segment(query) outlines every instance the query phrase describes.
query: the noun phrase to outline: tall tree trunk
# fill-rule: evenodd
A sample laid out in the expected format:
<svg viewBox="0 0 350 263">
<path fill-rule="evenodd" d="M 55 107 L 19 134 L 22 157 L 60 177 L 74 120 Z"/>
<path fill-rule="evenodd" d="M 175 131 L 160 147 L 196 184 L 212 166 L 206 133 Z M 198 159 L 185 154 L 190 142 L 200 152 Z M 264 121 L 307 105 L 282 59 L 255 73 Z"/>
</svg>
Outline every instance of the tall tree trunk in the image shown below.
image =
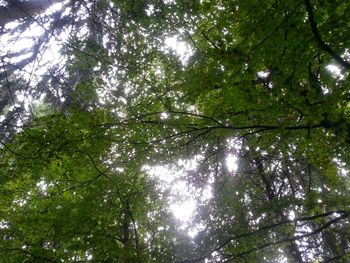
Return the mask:
<svg viewBox="0 0 350 263">
<path fill-rule="evenodd" d="M 258 175 L 260 176 L 261 182 L 265 191 L 266 196 L 268 200 L 271 204 L 274 200 L 274 199 L 278 198 L 274 189 L 272 185 L 273 183 L 270 177 L 265 171 L 265 169 L 263 165 L 263 161 L 258 157 L 253 159 L 256 165 Z M 295 241 L 291 241 L 287 246 L 286 255 L 289 260 L 294 263 L 300 263 L 304 262 L 300 251 L 298 246 Z M 280 219 L 279 220 L 283 221 L 287 221 L 288 217 L 283 213 L 283 208 L 275 207 L 273 208 L 275 216 Z"/>
</svg>

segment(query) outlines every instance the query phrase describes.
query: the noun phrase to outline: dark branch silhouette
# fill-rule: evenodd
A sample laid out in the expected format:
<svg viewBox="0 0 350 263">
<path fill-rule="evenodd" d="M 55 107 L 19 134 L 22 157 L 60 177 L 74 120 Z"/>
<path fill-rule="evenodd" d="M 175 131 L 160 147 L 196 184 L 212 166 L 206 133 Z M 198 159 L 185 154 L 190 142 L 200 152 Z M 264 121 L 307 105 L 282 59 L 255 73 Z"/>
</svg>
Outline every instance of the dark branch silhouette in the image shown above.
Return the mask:
<svg viewBox="0 0 350 263">
<path fill-rule="evenodd" d="M 283 239 L 276 241 L 272 243 L 266 243 L 235 255 L 233 255 L 224 262 L 229 262 L 236 258 L 241 257 L 256 251 L 261 250 L 267 247 L 293 241 L 312 236 L 321 232 L 325 229 L 336 223 L 341 220 L 350 216 L 346 211 L 340 210 L 338 211 L 332 211 L 316 215 L 297 218 L 293 220 L 286 220 L 262 227 L 254 231 L 235 236 L 228 239 L 224 242 L 215 248 L 211 250 L 206 254 L 200 257 L 191 259 L 187 259 L 176 263 L 190 263 L 199 262 L 206 259 L 210 257 L 213 252 L 219 251 L 225 247 L 233 241 L 243 238 L 252 236 L 260 232 L 275 228 L 287 224 L 294 223 L 302 221 L 309 221 L 314 220 L 318 218 L 326 217 L 335 214 L 341 214 L 341 215 L 329 221 L 323 225 L 311 232 L 305 234 L 292 237 L 287 237 Z"/>
<path fill-rule="evenodd" d="M 340 56 L 327 44 L 323 41 L 318 30 L 316 21 L 315 21 L 313 13 L 312 6 L 311 2 L 308 0 L 304 0 L 304 2 L 306 6 L 308 17 L 312 32 L 320 48 L 332 56 L 332 58 L 344 67 L 350 70 L 350 64 L 346 61 Z"/>
<path fill-rule="evenodd" d="M 56 3 L 59 3 L 65 1 L 63 0 L 44 0 L 46 1 L 38 0 L 33 0 L 29 1 L 9 1 L 12 2 L 9 6 L 1 6 L 0 9 L 0 26 L 4 26 L 8 23 L 20 19 L 29 17 L 29 18 L 36 14 L 44 12 L 47 8 Z"/>
</svg>

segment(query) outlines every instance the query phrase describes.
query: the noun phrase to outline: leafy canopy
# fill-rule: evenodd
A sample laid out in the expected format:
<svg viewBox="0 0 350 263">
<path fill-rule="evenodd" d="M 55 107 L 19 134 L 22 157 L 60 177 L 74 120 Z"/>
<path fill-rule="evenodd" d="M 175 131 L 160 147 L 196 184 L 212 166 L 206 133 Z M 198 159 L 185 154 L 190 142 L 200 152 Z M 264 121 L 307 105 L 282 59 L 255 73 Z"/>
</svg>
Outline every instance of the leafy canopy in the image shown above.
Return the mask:
<svg viewBox="0 0 350 263">
<path fill-rule="evenodd" d="M 224 1 L 162 1 L 154 0 L 119 1 L 56 1 L 56 9 L 50 9 L 46 0 L 40 8 L 32 1 L 8 1 L 0 7 L 0 15 L 11 14 L 0 20 L 3 26 L 0 81 L 3 91 L 0 96 L 1 121 L 0 174 L 0 252 L 6 262 L 320 262 L 346 262 L 349 258 L 349 178 L 350 106 L 349 102 L 350 38 L 348 33 L 350 4 L 345 1 L 238 0 Z M 160 178 L 150 176 L 144 169 L 157 165 L 184 172 L 173 180 L 185 181 L 197 202 L 191 225 L 186 228 L 178 222 L 171 211 L 172 188 L 162 186 Z M 187 47 L 190 55 L 185 58 L 165 43 L 174 38 Z M 38 33 L 31 35 L 33 48 L 23 49 L 16 46 L 31 28 Z M 56 61 L 46 60 L 48 49 L 54 42 L 60 58 Z M 230 169 L 226 161 L 237 159 L 236 169 Z M 182 165 L 192 162 L 196 165 Z"/>
</svg>

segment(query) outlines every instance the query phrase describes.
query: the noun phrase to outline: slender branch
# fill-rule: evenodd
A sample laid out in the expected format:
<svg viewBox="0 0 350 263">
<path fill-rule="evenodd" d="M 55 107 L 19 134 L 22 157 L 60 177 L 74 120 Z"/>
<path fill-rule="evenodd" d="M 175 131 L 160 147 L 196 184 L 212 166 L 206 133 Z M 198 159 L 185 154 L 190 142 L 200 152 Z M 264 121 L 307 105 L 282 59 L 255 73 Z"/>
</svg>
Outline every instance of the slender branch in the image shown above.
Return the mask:
<svg viewBox="0 0 350 263">
<path fill-rule="evenodd" d="M 346 218 L 350 216 L 345 211 L 342 215 L 331 220 L 326 223 L 313 231 L 302 235 L 292 237 L 288 237 L 283 239 L 278 240 L 275 242 L 269 243 L 265 243 L 259 246 L 255 247 L 251 249 L 238 254 L 232 256 L 225 261 L 223 262 L 230 262 L 235 259 L 249 254 L 253 252 L 261 250 L 271 246 L 274 246 L 280 244 L 294 241 L 309 237 L 317 234 L 321 232 L 325 229 L 336 223 L 341 220 Z"/>
<path fill-rule="evenodd" d="M 318 30 L 316 21 L 315 21 L 311 3 L 310 0 L 304 0 L 304 2 L 306 6 L 308 17 L 311 29 L 315 39 L 322 50 L 326 52 L 332 56 L 332 58 L 344 67 L 350 70 L 350 63 L 346 61 L 340 56 L 327 44 L 323 41 Z"/>
<path fill-rule="evenodd" d="M 202 30 L 201 33 L 206 40 L 216 49 L 220 50 L 220 48 L 211 40 L 210 39 Z"/>
<path fill-rule="evenodd" d="M 229 238 L 224 242 L 204 255 L 200 257 L 191 259 L 187 259 L 176 263 L 190 263 L 199 262 L 204 260 L 210 257 L 213 252 L 219 251 L 225 247 L 233 241 L 243 238 L 252 236 L 263 231 L 269 230 L 283 225 L 288 224 L 295 223 L 301 221 L 308 221 L 323 217 L 329 216 L 336 213 L 343 214 L 334 219 L 329 221 L 320 227 L 311 232 L 301 235 L 293 237 L 288 237 L 284 239 L 277 241 L 273 243 L 267 243 L 243 252 L 239 254 L 235 255 L 226 261 L 226 262 L 230 261 L 234 258 L 246 255 L 255 251 L 263 249 L 267 247 L 283 243 L 297 240 L 314 235 L 320 232 L 331 225 L 345 218 L 349 217 L 348 211 L 340 210 L 335 211 L 331 211 L 324 213 L 311 216 L 302 217 L 291 220 L 286 220 L 262 227 L 254 231 L 246 233 Z"/>
<path fill-rule="evenodd" d="M 343 258 L 344 259 L 346 258 L 344 257 L 348 254 L 346 253 L 342 253 L 342 254 L 335 256 L 322 262 L 323 263 L 327 263 L 335 261 Z"/>
</svg>

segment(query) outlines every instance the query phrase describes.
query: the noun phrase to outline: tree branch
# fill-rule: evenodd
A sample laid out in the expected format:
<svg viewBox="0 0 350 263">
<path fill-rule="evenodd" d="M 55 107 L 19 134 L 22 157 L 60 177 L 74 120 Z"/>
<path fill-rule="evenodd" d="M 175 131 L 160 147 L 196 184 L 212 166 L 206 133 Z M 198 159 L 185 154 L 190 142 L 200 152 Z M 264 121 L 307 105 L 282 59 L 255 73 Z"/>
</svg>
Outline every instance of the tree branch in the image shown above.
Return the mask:
<svg viewBox="0 0 350 263">
<path fill-rule="evenodd" d="M 317 219 L 317 218 L 326 217 L 337 213 L 342 215 L 329 221 L 323 225 L 311 232 L 301 235 L 292 237 L 288 237 L 284 239 L 278 240 L 273 243 L 266 243 L 259 246 L 243 252 L 236 255 L 233 255 L 228 259 L 224 262 L 228 262 L 234 259 L 251 253 L 255 251 L 261 250 L 267 247 L 297 240 L 314 235 L 319 233 L 331 225 L 345 218 L 349 217 L 348 212 L 343 210 L 339 210 L 337 211 L 331 211 L 324 213 L 311 216 L 302 217 L 291 220 L 286 220 L 262 227 L 254 231 L 246 233 L 229 238 L 224 242 L 201 257 L 179 261 L 176 263 L 190 263 L 199 262 L 204 260 L 210 257 L 213 252 L 219 251 L 225 247 L 233 241 L 243 238 L 252 236 L 261 232 L 268 230 L 287 224 L 293 224 L 297 222 L 304 221 L 309 221 Z"/>
<path fill-rule="evenodd" d="M 7 23 L 12 22 L 19 19 L 31 17 L 36 14 L 44 12 L 47 8 L 56 3 L 59 3 L 65 1 L 63 0 L 33 0 L 29 1 L 25 1 L 21 2 L 17 1 L 12 1 L 14 3 L 11 3 L 7 6 L 0 6 L 0 26 L 5 26 Z"/>
<path fill-rule="evenodd" d="M 245 251 L 241 253 L 232 256 L 223 262 L 230 262 L 235 259 L 249 254 L 253 252 L 261 250 L 271 246 L 274 246 L 280 244 L 294 241 L 309 237 L 317 234 L 321 232 L 325 229 L 336 223 L 341 220 L 346 218 L 350 216 L 349 215 L 348 213 L 344 211 L 342 215 L 331 220 L 324 224 L 313 231 L 305 234 L 292 237 L 287 237 L 283 239 L 278 240 L 274 242 L 269 243 L 265 243 L 261 245 Z"/>
<path fill-rule="evenodd" d="M 304 2 L 306 6 L 308 17 L 311 29 L 315 39 L 322 50 L 326 52 L 331 55 L 334 60 L 344 67 L 350 70 L 350 63 L 346 61 L 340 56 L 327 44 L 323 41 L 318 30 L 316 21 L 315 21 L 312 8 L 312 4 L 311 4 L 310 0 L 304 0 Z"/>
</svg>

